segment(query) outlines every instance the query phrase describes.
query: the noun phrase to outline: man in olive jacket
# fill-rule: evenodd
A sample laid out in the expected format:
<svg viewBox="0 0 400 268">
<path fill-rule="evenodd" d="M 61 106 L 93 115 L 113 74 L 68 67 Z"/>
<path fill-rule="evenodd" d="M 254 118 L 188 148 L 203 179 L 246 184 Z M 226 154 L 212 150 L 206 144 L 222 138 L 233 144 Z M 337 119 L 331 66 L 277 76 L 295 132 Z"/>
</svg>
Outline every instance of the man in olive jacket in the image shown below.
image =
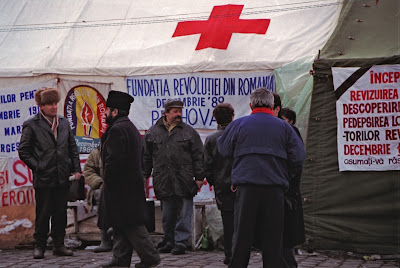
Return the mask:
<svg viewBox="0 0 400 268">
<path fill-rule="evenodd" d="M 19 158 L 32 170 L 33 176 L 33 184 L 35 191 L 36 213 L 34 238 L 35 240 L 34 259 L 43 259 L 46 246 L 49 229 L 49 221 L 51 218 L 51 234 L 54 246 L 53 254 L 61 256 L 71 256 L 73 251 L 65 249 L 64 244 L 65 229 L 67 222 L 67 199 L 70 185 L 69 178 L 72 173 L 75 179 L 79 179 L 81 171 L 78 149 L 69 125 L 68 120 L 57 114 L 57 104 L 60 100 L 60 91 L 56 88 L 43 88 L 35 91 L 35 100 L 40 109 L 39 113 L 24 122 L 19 148 Z"/>
<path fill-rule="evenodd" d="M 191 218 L 193 211 L 193 196 L 197 194 L 198 189 L 203 185 L 204 178 L 203 174 L 202 161 L 203 145 L 198 132 L 188 125 L 182 122 L 182 114 L 183 102 L 177 99 L 171 99 L 166 102 L 164 106 L 164 111 L 165 115 L 161 118 L 145 133 L 144 173 L 143 173 L 145 180 L 153 173 L 153 184 L 156 197 L 161 202 L 163 217 L 162 221 L 164 234 L 164 240 L 159 246 L 159 252 L 163 253 L 167 253 L 171 252 L 176 255 L 184 254 L 187 246 L 190 235 L 191 227 Z"/>
<path fill-rule="evenodd" d="M 101 139 L 101 159 L 103 167 L 103 185 L 100 199 L 98 223 L 100 228 L 111 226 L 113 230 L 114 247 L 113 248 L 113 257 L 111 261 L 101 267 L 112 267 L 117 266 L 129 267 L 133 250 L 135 250 L 141 261 L 134 267 L 152 267 L 157 266 L 160 262 L 160 258 L 155 246 L 151 240 L 145 225 L 145 212 L 146 204 L 142 168 L 142 157 L 143 151 L 142 138 L 138 130 L 128 117 L 130 106 L 133 101 L 133 97 L 126 93 L 115 91 L 110 91 L 106 104 L 106 122 L 109 126 Z"/>
<path fill-rule="evenodd" d="M 100 146 L 93 150 L 86 161 L 83 171 L 85 178 L 86 184 L 90 186 L 90 190 L 88 193 L 85 208 L 92 212 L 94 204 L 98 205 L 100 197 L 101 189 L 103 182 L 103 178 L 101 177 L 103 173 L 102 168 L 100 150 Z M 108 227 L 104 228 L 100 228 L 101 240 L 100 245 L 92 250 L 96 253 L 112 251 L 112 242 L 111 235 L 108 234 Z"/>
</svg>

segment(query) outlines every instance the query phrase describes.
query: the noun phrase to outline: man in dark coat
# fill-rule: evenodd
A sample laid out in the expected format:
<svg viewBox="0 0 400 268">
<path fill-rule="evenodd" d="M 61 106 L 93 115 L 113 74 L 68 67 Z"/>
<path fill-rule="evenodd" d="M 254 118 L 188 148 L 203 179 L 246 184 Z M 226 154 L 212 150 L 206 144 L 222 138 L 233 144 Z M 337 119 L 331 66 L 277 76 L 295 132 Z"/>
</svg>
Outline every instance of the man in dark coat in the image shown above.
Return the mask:
<svg viewBox="0 0 400 268">
<path fill-rule="evenodd" d="M 72 174 L 74 179 L 79 180 L 81 171 L 78 149 L 68 122 L 65 118 L 57 114 L 57 105 L 60 100 L 60 91 L 56 88 L 43 88 L 35 91 L 35 100 L 40 109 L 39 113 L 24 122 L 19 148 L 19 158 L 33 171 L 33 184 L 35 191 L 36 213 L 34 238 L 35 240 L 34 259 L 43 259 L 46 246 L 49 229 L 49 221 L 51 218 L 51 234 L 54 246 L 53 254 L 61 256 L 70 256 L 73 254 L 71 250 L 65 249 L 64 245 L 65 229 L 67 222 L 67 199 L 70 185 L 69 178 Z"/>
<path fill-rule="evenodd" d="M 146 179 L 153 173 L 153 182 L 155 194 L 157 199 L 161 200 L 163 219 L 164 240 L 159 244 L 159 252 L 163 253 L 167 253 L 171 252 L 176 255 L 184 254 L 189 240 L 191 229 L 191 219 L 193 211 L 193 197 L 202 185 L 204 180 L 202 163 L 203 145 L 199 135 L 192 127 L 182 122 L 182 114 L 183 102 L 176 99 L 171 99 L 166 102 L 164 106 L 164 111 L 165 115 L 156 122 L 145 134 L 144 175 Z"/>
<path fill-rule="evenodd" d="M 231 188 L 231 176 L 233 157 L 226 158 L 221 156 L 218 151 L 217 144 L 217 139 L 222 135 L 229 123 L 231 123 L 234 117 L 234 108 L 228 103 L 221 103 L 214 108 L 213 114 L 218 124 L 217 130 L 208 136 L 205 141 L 204 148 L 203 160 L 205 175 L 208 183 L 214 187 L 216 197 L 217 207 L 221 212 L 224 234 L 224 250 L 225 256 L 224 263 L 229 264 L 232 254 L 232 241 L 234 226 L 234 213 L 235 193 Z"/>
<path fill-rule="evenodd" d="M 305 155 L 303 145 L 291 126 L 284 121 L 275 117 L 272 111 L 274 103 L 274 95 L 264 87 L 253 91 L 250 96 L 251 115 L 239 118 L 229 124 L 222 136 L 218 140 L 218 151 L 225 157 L 233 157 L 232 184 L 237 187 L 234 215 L 234 229 L 232 253 L 232 259 L 228 267 L 247 267 L 250 256 L 250 249 L 254 239 L 254 230 L 257 222 L 260 221 L 263 228 L 259 230 L 259 235 L 262 239 L 263 268 L 278 268 L 286 266 L 283 256 L 284 194 L 289 185 L 289 179 L 294 176 L 288 172 L 297 172 L 296 167 L 302 167 Z"/>
<path fill-rule="evenodd" d="M 100 201 L 99 219 L 103 219 L 102 226 L 111 226 L 113 230 L 114 245 L 113 250 L 113 257 L 111 261 L 101 267 L 129 267 L 133 250 L 135 250 L 141 261 L 134 267 L 156 267 L 160 262 L 160 257 L 151 239 L 145 226 L 145 212 L 146 204 L 142 171 L 142 158 L 143 148 L 141 135 L 137 129 L 128 117 L 130 106 L 133 101 L 133 97 L 126 93 L 115 91 L 110 91 L 106 104 L 106 121 L 108 127 L 101 140 L 101 159 L 103 167 L 103 184 Z"/>
<path fill-rule="evenodd" d="M 295 256 L 295 246 L 302 244 L 305 240 L 304 222 L 302 201 L 300 189 L 300 184 L 301 178 L 300 174 L 292 178 L 291 178 L 288 191 L 285 194 L 284 237 L 284 249 L 283 253 L 285 261 L 289 268 L 297 268 L 298 266 Z M 288 108 L 282 108 L 281 113 L 281 117 L 292 126 L 299 138 L 302 140 L 302 138 L 299 131 L 295 125 L 296 121 L 296 112 Z"/>
</svg>

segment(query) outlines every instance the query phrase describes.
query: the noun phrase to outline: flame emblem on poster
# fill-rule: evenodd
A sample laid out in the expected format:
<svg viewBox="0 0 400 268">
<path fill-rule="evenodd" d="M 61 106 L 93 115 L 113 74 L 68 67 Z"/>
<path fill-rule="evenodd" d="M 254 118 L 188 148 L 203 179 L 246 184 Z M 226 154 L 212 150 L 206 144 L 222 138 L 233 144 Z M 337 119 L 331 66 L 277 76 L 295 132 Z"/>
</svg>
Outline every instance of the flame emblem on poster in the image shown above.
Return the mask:
<svg viewBox="0 0 400 268">
<path fill-rule="evenodd" d="M 80 153 L 89 153 L 99 145 L 102 134 L 106 131 L 107 125 L 105 122 L 105 115 L 106 107 L 104 97 L 94 88 L 87 85 L 80 85 L 74 87 L 68 91 L 65 101 L 64 110 L 64 115 L 68 121 L 71 129 L 75 137 L 78 147 Z"/>
<path fill-rule="evenodd" d="M 83 128 L 84 136 L 90 137 L 91 136 L 92 128 L 93 128 L 92 124 L 94 120 L 94 116 L 93 111 L 89 104 L 84 100 L 83 99 L 84 103 L 81 110 L 81 117 Z"/>
</svg>

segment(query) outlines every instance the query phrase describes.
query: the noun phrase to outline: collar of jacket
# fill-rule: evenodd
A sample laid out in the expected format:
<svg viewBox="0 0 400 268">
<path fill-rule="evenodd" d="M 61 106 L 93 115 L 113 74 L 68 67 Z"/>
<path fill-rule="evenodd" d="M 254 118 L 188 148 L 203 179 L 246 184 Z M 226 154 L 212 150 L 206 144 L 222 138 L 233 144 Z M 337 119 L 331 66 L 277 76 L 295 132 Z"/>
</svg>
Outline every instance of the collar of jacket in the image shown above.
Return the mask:
<svg viewBox="0 0 400 268">
<path fill-rule="evenodd" d="M 228 125 L 229 124 L 225 124 L 223 125 L 217 125 L 217 129 L 220 130 L 225 130 Z"/>
<path fill-rule="evenodd" d="M 259 107 L 261 108 L 257 108 L 253 109 L 251 114 L 258 113 L 267 113 L 273 115 L 274 115 L 272 111 L 269 109 L 265 107 Z"/>
<path fill-rule="evenodd" d="M 164 116 L 160 118 L 159 118 L 156 123 L 155 125 L 159 126 L 163 128 L 168 131 L 164 123 Z M 181 120 L 178 124 L 175 125 L 175 127 L 180 127 L 182 128 L 185 123 Z"/>
</svg>

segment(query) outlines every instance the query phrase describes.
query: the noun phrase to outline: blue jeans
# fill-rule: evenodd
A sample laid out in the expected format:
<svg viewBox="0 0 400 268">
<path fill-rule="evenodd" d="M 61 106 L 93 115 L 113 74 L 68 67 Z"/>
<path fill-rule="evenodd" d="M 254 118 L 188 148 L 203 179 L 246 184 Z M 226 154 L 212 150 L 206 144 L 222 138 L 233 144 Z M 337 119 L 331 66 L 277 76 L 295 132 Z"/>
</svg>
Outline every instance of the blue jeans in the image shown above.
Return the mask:
<svg viewBox="0 0 400 268">
<path fill-rule="evenodd" d="M 163 217 L 162 222 L 164 234 L 164 242 L 173 246 L 176 245 L 181 245 L 187 247 L 191 231 L 191 219 L 193 212 L 193 198 L 184 198 L 175 196 L 168 199 L 161 200 L 161 205 L 162 213 Z"/>
</svg>

